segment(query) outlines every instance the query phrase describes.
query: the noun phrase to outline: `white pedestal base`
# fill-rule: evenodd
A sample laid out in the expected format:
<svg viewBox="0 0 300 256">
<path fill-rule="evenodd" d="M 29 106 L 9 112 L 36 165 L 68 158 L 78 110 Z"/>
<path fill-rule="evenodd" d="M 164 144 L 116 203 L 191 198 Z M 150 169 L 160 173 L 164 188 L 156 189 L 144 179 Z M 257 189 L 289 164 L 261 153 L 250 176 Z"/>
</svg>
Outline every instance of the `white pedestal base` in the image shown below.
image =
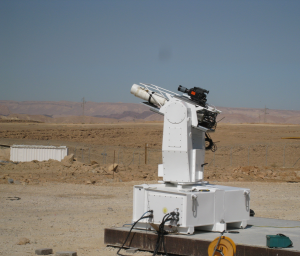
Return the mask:
<svg viewBox="0 0 300 256">
<path fill-rule="evenodd" d="M 250 207 L 250 189 L 207 184 L 192 184 L 186 185 L 182 184 L 179 186 L 169 183 L 164 184 L 138 185 L 134 186 L 133 221 L 137 221 L 146 211 L 153 210 L 153 218 L 149 220 L 145 219 L 136 224 L 136 228 L 155 230 L 161 222 L 165 214 L 174 211 L 179 212 L 179 219 L 177 222 L 167 223 L 165 227 L 166 230 L 186 234 L 193 234 L 195 229 L 211 231 L 217 231 L 221 232 L 230 228 L 245 228 L 249 219 Z"/>
</svg>

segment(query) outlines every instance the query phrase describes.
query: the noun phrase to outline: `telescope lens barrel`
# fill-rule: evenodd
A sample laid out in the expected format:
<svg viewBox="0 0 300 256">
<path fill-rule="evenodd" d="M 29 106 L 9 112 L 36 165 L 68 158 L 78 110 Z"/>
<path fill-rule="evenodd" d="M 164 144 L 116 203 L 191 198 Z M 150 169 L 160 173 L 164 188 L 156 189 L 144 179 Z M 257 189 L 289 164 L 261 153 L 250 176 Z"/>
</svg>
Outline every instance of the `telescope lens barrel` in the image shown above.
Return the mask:
<svg viewBox="0 0 300 256">
<path fill-rule="evenodd" d="M 131 94 L 143 100 L 145 100 L 152 104 L 157 105 L 163 106 L 167 101 L 167 99 L 162 96 L 161 95 L 147 89 L 146 88 L 136 84 L 133 84 L 131 88 Z"/>
<path fill-rule="evenodd" d="M 187 93 L 188 91 L 188 89 L 180 85 L 179 84 L 178 91 L 184 92 L 182 93 Z"/>
</svg>

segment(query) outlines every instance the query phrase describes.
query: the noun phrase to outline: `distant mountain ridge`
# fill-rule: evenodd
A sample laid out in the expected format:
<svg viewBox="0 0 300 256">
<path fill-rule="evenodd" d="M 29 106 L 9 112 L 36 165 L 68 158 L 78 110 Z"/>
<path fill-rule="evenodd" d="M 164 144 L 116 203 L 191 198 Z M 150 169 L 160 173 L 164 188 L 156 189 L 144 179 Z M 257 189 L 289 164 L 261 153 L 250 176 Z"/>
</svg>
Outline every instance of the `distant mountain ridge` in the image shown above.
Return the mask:
<svg viewBox="0 0 300 256">
<path fill-rule="evenodd" d="M 141 113 L 139 113 L 132 111 L 124 111 L 124 112 L 119 114 L 101 115 L 95 115 L 95 117 L 112 118 L 117 119 L 121 119 L 125 117 L 132 117 L 134 119 L 145 119 L 150 116 L 154 113 L 148 110 Z"/>
<path fill-rule="evenodd" d="M 61 123 L 65 122 L 70 123 L 75 122 L 82 122 L 83 110 L 81 102 L 77 102 L 61 101 L 57 102 L 51 101 L 27 101 L 21 102 L 0 100 L 0 114 L 6 119 L 12 118 L 42 121 L 43 122 L 57 122 Z M 162 121 L 163 117 L 150 111 L 149 108 L 141 104 L 131 103 L 107 103 L 103 102 L 99 103 L 95 102 L 86 102 L 84 108 L 85 122 L 113 122 L 118 120 L 125 121 L 133 121 L 137 120 L 146 121 Z M 275 123 L 300 124 L 300 111 L 286 110 L 276 110 L 268 109 L 267 114 L 264 114 L 264 109 L 236 108 L 216 107 L 223 112 L 218 116 L 218 120 L 223 118 L 222 123 Z"/>
<path fill-rule="evenodd" d="M 66 116 L 72 115 L 74 116 L 78 116 L 83 114 L 82 103 L 80 102 L 58 101 L 59 102 L 51 101 L 25 101 L 21 102 L 15 101 L 8 101 L 0 100 L 0 106 L 2 105 L 8 108 L 11 114 L 24 114 L 37 115 Z M 127 103 L 107 103 L 85 102 L 85 115 L 89 116 L 102 115 L 119 114 L 125 111 L 130 111 L 134 110 L 134 112 L 140 113 L 148 110 L 149 109 L 141 104 Z"/>
</svg>

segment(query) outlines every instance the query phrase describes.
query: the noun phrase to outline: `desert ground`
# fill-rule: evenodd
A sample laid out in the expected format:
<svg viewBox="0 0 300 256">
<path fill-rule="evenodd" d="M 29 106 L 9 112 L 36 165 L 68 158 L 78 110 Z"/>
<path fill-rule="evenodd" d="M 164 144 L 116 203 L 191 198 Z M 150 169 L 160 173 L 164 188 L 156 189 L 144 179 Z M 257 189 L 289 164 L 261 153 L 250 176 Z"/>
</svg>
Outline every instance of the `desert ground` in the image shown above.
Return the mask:
<svg viewBox="0 0 300 256">
<path fill-rule="evenodd" d="M 158 122 L 140 123 L 129 123 L 101 124 L 56 124 L 34 123 L 0 123 L 0 197 L 1 207 L 0 230 L 0 255 L 34 255 L 35 249 L 49 247 L 55 251 L 75 251 L 80 255 L 116 255 L 117 250 L 104 245 L 104 228 L 117 227 L 131 222 L 132 212 L 132 186 L 137 184 L 157 182 L 157 164 L 161 163 L 161 149 L 163 124 Z M 295 139 L 281 139 L 285 137 L 293 138 L 300 137 L 300 125 L 248 124 L 220 124 L 215 133 L 210 135 L 219 147 L 215 153 L 208 151 L 206 156 L 208 164 L 205 170 L 205 179 L 211 183 L 247 188 L 251 188 L 251 207 L 255 212 L 255 216 L 260 217 L 300 220 L 300 160 L 300 141 Z M 14 144 L 29 145 L 65 145 L 69 147 L 69 158 L 61 162 L 52 160 L 41 162 L 13 163 L 9 161 L 9 149 L 5 146 Z M 135 255 L 152 255 L 147 252 L 139 252 Z M 123 251 L 123 255 L 129 254 Z"/>
</svg>

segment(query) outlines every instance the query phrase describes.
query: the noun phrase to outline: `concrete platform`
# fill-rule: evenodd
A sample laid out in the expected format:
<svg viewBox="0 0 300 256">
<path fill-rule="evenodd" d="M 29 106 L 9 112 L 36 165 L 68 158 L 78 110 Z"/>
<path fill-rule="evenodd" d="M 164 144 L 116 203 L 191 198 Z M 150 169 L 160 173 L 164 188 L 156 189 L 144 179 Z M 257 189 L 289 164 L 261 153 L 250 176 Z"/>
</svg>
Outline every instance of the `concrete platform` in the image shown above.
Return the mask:
<svg viewBox="0 0 300 256">
<path fill-rule="evenodd" d="M 294 221 L 273 219 L 263 218 L 251 217 L 246 229 L 237 229 L 233 230 L 240 233 L 229 233 L 227 232 L 223 235 L 230 237 L 235 243 L 237 247 L 237 251 L 236 256 L 293 256 L 300 255 L 300 221 Z M 165 236 L 165 244 L 167 252 L 176 255 L 203 256 L 207 256 L 207 250 L 210 242 L 220 235 L 218 232 L 211 232 L 197 231 L 192 235 L 182 235 L 170 234 Z M 156 232 L 151 231 L 133 230 L 125 246 L 138 248 L 147 251 L 153 251 L 155 246 L 157 237 Z M 121 228 L 115 228 L 105 229 L 104 243 L 108 245 L 119 246 L 122 245 L 129 231 L 128 227 L 123 227 Z M 275 247 L 274 249 L 266 247 L 266 235 L 275 235 L 279 233 L 289 236 L 293 243 L 293 247 L 280 249 Z"/>
</svg>

